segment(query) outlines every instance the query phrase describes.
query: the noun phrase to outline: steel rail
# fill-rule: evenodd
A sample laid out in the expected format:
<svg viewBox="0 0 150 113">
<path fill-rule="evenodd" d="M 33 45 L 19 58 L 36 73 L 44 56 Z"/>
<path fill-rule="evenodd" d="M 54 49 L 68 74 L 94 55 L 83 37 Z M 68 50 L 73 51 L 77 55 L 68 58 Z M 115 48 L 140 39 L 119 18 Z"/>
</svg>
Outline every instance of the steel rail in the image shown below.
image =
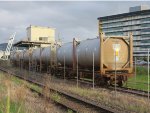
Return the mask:
<svg viewBox="0 0 150 113">
<path fill-rule="evenodd" d="M 148 91 L 145 91 L 131 88 L 123 87 L 116 87 L 116 91 L 125 93 L 132 94 L 143 97 L 148 97 Z M 83 80 L 79 80 L 80 84 L 84 85 L 85 87 L 85 85 L 88 86 L 92 87 L 92 82 L 85 80 L 81 79 Z M 114 86 L 109 86 L 107 87 L 101 87 L 104 88 L 111 90 L 114 90 Z M 100 88 L 99 87 L 98 85 L 97 87 L 95 83 L 96 88 Z M 70 81 L 74 81 L 76 80 L 72 80 Z"/>
</svg>

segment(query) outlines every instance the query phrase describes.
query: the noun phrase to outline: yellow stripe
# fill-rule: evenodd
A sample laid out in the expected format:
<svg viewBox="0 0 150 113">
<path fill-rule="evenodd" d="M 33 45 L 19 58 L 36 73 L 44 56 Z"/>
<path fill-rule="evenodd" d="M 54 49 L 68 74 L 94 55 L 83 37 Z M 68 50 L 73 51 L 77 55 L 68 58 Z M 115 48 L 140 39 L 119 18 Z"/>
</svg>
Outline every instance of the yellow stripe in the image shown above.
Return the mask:
<svg viewBox="0 0 150 113">
<path fill-rule="evenodd" d="M 119 56 L 119 51 L 116 51 L 116 56 Z"/>
</svg>

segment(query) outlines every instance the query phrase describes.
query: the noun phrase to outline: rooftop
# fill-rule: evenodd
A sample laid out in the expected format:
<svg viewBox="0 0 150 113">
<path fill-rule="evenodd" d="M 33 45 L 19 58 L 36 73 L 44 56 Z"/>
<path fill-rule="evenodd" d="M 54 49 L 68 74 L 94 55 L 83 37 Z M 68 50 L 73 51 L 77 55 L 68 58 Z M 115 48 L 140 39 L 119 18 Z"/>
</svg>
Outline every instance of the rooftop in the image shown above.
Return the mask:
<svg viewBox="0 0 150 113">
<path fill-rule="evenodd" d="M 32 27 L 33 28 L 34 26 L 34 28 L 38 27 L 39 28 L 50 29 L 54 29 L 55 31 L 55 28 L 44 26 L 31 25 L 25 29 L 28 29 Z"/>
<path fill-rule="evenodd" d="M 131 12 L 119 14 L 107 16 L 97 18 L 99 19 L 97 20 L 108 20 L 113 19 L 124 18 L 125 16 L 128 17 L 137 15 L 141 15 L 150 14 L 150 9 L 146 10 L 142 10 L 138 11 L 140 10 L 136 10 L 133 12 Z"/>
<path fill-rule="evenodd" d="M 30 47 L 37 46 L 41 46 L 41 44 L 51 44 L 53 43 L 43 42 L 39 42 L 25 41 L 20 41 L 14 44 L 13 45 L 13 46 L 18 47 Z"/>
<path fill-rule="evenodd" d="M 149 6 L 147 5 L 139 5 L 141 6 L 137 6 L 131 7 L 129 8 L 129 12 L 134 12 L 138 11 L 147 10 L 149 9 Z"/>
</svg>

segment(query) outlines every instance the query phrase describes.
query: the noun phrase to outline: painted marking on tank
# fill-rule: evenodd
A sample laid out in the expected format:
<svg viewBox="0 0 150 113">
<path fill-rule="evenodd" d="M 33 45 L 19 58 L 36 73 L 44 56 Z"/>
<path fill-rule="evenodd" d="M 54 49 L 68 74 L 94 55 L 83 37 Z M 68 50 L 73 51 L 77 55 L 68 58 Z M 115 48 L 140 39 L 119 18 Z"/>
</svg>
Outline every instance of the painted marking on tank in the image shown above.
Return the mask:
<svg viewBox="0 0 150 113">
<path fill-rule="evenodd" d="M 114 61 L 117 60 L 115 61 L 119 61 L 119 53 L 121 46 L 120 44 L 113 44 L 114 56 Z"/>
</svg>

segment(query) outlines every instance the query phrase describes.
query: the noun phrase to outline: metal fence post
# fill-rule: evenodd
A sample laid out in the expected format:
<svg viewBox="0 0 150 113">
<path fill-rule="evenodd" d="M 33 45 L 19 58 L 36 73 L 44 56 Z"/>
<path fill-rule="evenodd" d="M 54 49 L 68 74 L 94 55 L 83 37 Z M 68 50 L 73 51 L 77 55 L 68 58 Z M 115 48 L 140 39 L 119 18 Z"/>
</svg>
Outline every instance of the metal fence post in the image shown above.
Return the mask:
<svg viewBox="0 0 150 113">
<path fill-rule="evenodd" d="M 115 96 L 116 94 L 116 50 L 115 52 Z"/>
<path fill-rule="evenodd" d="M 149 48 L 148 50 L 148 101 L 149 99 Z"/>
<path fill-rule="evenodd" d="M 78 54 L 79 50 L 77 50 L 77 88 L 78 86 Z"/>
<path fill-rule="evenodd" d="M 135 58 L 135 87 L 136 85 L 136 56 Z"/>
<path fill-rule="evenodd" d="M 95 79 L 94 74 L 94 51 L 93 54 L 93 90 L 94 88 L 94 77 Z"/>
<path fill-rule="evenodd" d="M 117 61 L 119 60 L 119 56 L 120 44 L 117 44 L 113 45 L 113 47 L 115 54 L 114 53 L 115 63 L 114 61 L 115 65 L 115 96 L 117 93 L 116 87 L 117 83 Z"/>
<path fill-rule="evenodd" d="M 64 81 L 65 79 L 65 49 L 64 51 Z"/>
</svg>

